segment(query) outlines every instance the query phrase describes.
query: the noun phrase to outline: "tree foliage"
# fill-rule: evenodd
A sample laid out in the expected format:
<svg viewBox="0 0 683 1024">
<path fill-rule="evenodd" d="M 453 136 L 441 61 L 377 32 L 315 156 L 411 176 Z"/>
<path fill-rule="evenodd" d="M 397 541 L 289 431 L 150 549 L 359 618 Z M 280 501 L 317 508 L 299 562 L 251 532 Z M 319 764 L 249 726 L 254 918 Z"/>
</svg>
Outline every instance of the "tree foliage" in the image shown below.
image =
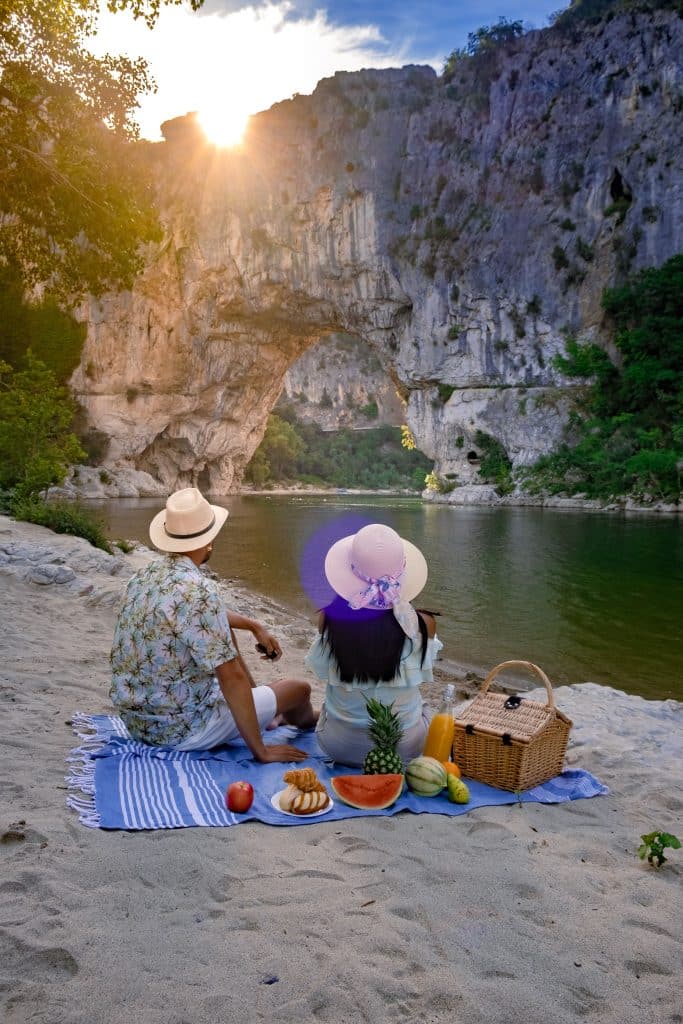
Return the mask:
<svg viewBox="0 0 683 1024">
<path fill-rule="evenodd" d="M 25 287 L 44 285 L 62 300 L 73 300 L 87 291 L 96 294 L 106 287 L 127 287 L 141 267 L 139 244 L 161 237 L 144 163 L 144 147 L 133 142 L 138 136 L 134 116 L 138 95 L 153 88 L 144 60 L 107 55 L 97 58 L 88 50 L 88 40 L 94 31 L 99 0 L 0 0 L 0 263 L 17 267 Z M 110 10 L 129 9 L 152 25 L 162 4 L 179 0 L 110 0 Z M 191 0 L 192 7 L 200 6 L 199 0 Z"/>
<path fill-rule="evenodd" d="M 291 416 L 292 422 L 271 414 L 264 439 L 247 468 L 246 479 L 260 487 L 280 482 L 297 481 L 335 487 L 368 489 L 399 488 L 422 490 L 431 464 L 421 452 L 402 447 L 400 428 L 384 426 L 363 430 L 324 431 L 315 424 L 303 424 Z"/>
<path fill-rule="evenodd" d="M 493 483 L 500 494 L 507 494 L 513 489 L 512 474 L 512 463 L 503 445 L 497 439 L 478 429 L 475 435 L 475 442 L 481 453 L 479 469 L 479 476 L 484 482 Z"/>
<path fill-rule="evenodd" d="M 486 61 L 487 57 L 494 54 L 498 48 L 507 44 L 522 36 L 524 32 L 522 20 L 509 21 L 506 17 L 500 17 L 497 23 L 491 26 L 482 26 L 473 32 L 469 33 L 465 47 L 453 50 L 449 56 L 445 59 L 443 73 L 446 80 L 452 78 L 458 66 L 464 59 L 474 58 L 479 62 Z"/>
<path fill-rule="evenodd" d="M 76 406 L 67 389 L 57 381 L 53 373 L 29 352 L 25 369 L 14 371 L 8 364 L 0 362 L 0 487 L 14 492 L 16 499 L 25 499 L 45 491 L 48 487 L 62 483 L 70 465 L 83 459 L 84 453 L 72 430 Z"/>
<path fill-rule="evenodd" d="M 86 330 L 85 325 L 77 322 L 70 313 L 62 309 L 52 296 L 47 295 L 38 302 L 26 302 L 23 283 L 19 274 L 10 267 L 0 267 L 0 361 L 4 361 L 16 369 L 24 368 L 27 350 L 52 370 L 60 383 L 65 383 L 79 364 Z"/>
<path fill-rule="evenodd" d="M 258 486 L 273 480 L 281 480 L 286 478 L 304 451 L 304 441 L 291 424 L 275 414 L 270 414 L 265 434 L 248 467 L 248 478 Z"/>
<path fill-rule="evenodd" d="M 605 352 L 594 345 L 580 345 L 574 340 L 567 343 L 567 356 L 555 362 L 568 375 L 591 378 L 581 403 L 581 417 L 574 425 L 579 440 L 574 444 L 564 443 L 557 452 L 539 461 L 529 475 L 531 485 L 556 492 L 585 493 L 594 498 L 630 494 L 645 500 L 660 499 L 676 500 L 680 495 L 683 458 L 683 253 L 669 260 L 660 268 L 646 268 L 624 285 L 605 291 L 602 304 L 614 324 L 614 342 L 620 357 L 619 365 L 612 363 Z"/>
</svg>

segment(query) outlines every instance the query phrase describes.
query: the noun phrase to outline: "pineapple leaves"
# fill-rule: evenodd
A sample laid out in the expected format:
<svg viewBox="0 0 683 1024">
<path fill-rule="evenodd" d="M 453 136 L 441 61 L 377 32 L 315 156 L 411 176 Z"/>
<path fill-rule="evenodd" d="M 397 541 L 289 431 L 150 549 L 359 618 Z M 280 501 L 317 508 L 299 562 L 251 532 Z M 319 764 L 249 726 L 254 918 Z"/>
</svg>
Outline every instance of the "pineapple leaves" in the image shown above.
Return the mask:
<svg viewBox="0 0 683 1024">
<path fill-rule="evenodd" d="M 374 745 L 364 761 L 364 774 L 402 774 L 404 770 L 403 762 L 396 749 L 403 735 L 403 729 L 398 714 L 393 711 L 394 704 L 387 705 L 373 698 L 366 698 L 366 704 L 369 720 L 368 731 Z"/>
</svg>

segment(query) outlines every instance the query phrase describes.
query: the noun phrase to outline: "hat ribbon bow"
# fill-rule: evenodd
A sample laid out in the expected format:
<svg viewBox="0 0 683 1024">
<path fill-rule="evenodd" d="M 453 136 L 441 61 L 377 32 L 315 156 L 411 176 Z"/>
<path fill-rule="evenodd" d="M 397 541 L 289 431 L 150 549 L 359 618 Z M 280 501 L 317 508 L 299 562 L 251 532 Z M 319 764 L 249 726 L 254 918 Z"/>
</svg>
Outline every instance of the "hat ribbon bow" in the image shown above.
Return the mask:
<svg viewBox="0 0 683 1024">
<path fill-rule="evenodd" d="M 351 570 L 360 580 L 367 584 L 365 588 L 350 597 L 348 603 L 353 610 L 371 606 L 375 608 L 392 608 L 394 604 L 400 600 L 400 592 L 401 580 L 405 567 L 405 562 L 398 573 L 394 575 L 388 574 L 378 577 L 369 577 L 363 574 L 355 565 L 351 564 Z"/>
</svg>

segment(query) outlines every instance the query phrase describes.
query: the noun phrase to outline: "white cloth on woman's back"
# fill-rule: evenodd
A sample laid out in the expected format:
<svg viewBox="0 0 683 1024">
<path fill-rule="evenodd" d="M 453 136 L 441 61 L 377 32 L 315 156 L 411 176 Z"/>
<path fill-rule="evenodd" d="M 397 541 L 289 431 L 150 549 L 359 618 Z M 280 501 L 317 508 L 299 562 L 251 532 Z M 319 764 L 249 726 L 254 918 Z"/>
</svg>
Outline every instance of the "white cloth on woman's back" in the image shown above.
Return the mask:
<svg viewBox="0 0 683 1024">
<path fill-rule="evenodd" d="M 305 659 L 305 663 L 326 686 L 325 703 L 327 719 L 337 719 L 349 726 L 366 729 L 368 721 L 366 698 L 372 697 L 386 704 L 394 702 L 394 709 L 398 714 L 405 730 L 418 724 L 422 716 L 422 702 L 419 687 L 422 682 L 433 682 L 433 665 L 443 645 L 436 636 L 428 640 L 423 665 L 420 664 L 422 651 L 421 642 L 405 637 L 398 674 L 391 681 L 374 683 L 354 681 L 349 684 L 341 681 L 337 664 L 326 642 L 320 634 L 313 643 Z"/>
</svg>

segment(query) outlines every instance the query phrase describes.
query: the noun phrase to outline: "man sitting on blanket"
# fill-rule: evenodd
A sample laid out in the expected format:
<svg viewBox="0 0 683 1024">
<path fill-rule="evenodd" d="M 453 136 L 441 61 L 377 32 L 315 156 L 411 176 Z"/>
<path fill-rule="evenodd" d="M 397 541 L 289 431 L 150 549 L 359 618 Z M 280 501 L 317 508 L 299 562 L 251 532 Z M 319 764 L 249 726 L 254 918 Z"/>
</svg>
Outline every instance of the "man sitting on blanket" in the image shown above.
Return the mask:
<svg viewBox="0 0 683 1024">
<path fill-rule="evenodd" d="M 262 657 L 280 658 L 282 651 L 277 641 L 260 623 L 226 609 L 218 584 L 201 571 L 200 566 L 209 559 L 215 539 L 229 514 L 225 508 L 211 505 L 195 487 L 174 492 L 150 525 L 150 539 L 167 557 L 152 562 L 131 578 L 116 625 L 111 657 L 112 677 L 110 696 L 132 737 L 147 744 L 168 746 L 181 751 L 208 749 L 242 737 L 256 759 L 262 762 L 301 761 L 308 755 L 290 744 L 264 744 L 262 730 L 279 715 L 285 722 L 303 729 L 313 728 L 318 720 L 310 701 L 310 685 L 304 681 L 284 680 L 257 687 L 239 652 L 233 629 L 248 629 L 265 650 Z"/>
</svg>

